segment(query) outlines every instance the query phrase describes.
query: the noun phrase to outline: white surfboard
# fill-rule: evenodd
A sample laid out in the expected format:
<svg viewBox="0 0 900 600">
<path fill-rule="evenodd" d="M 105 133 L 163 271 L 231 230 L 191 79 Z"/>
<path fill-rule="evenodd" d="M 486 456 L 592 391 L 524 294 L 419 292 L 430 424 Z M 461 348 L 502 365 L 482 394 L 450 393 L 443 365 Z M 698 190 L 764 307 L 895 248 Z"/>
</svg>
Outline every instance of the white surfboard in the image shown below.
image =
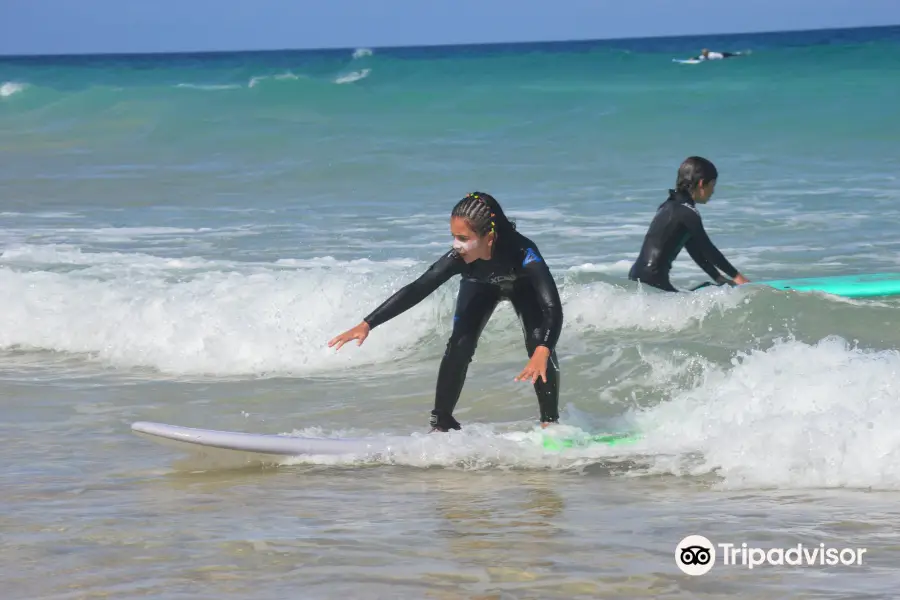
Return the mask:
<svg viewBox="0 0 900 600">
<path fill-rule="evenodd" d="M 403 455 L 428 453 L 429 448 L 434 449 L 433 445 L 451 441 L 444 436 L 435 436 L 424 433 L 401 436 L 379 436 L 348 438 L 299 437 L 287 435 L 259 434 L 194 428 L 151 422 L 134 422 L 131 427 L 133 432 L 162 445 L 172 447 L 190 455 L 192 459 L 200 458 L 211 467 L 233 467 L 254 464 L 281 464 L 290 459 L 302 459 L 309 457 L 335 456 L 350 457 L 354 461 L 372 459 L 383 461 L 396 453 Z M 572 438 L 542 431 L 539 439 L 528 438 L 530 434 L 519 432 L 501 434 L 493 441 L 513 445 L 538 443 L 546 452 L 557 453 L 569 448 L 599 445 L 613 446 L 638 441 L 640 434 L 622 433 L 579 435 Z"/>
<path fill-rule="evenodd" d="M 322 455 L 357 455 L 375 452 L 381 453 L 390 450 L 392 446 L 403 442 L 410 443 L 411 437 L 391 436 L 364 438 L 320 438 L 265 434 L 257 434 L 194 428 L 150 422 L 134 422 L 131 427 L 133 432 L 163 445 L 174 446 L 184 450 L 192 446 L 198 449 L 205 448 L 283 456 Z"/>
</svg>

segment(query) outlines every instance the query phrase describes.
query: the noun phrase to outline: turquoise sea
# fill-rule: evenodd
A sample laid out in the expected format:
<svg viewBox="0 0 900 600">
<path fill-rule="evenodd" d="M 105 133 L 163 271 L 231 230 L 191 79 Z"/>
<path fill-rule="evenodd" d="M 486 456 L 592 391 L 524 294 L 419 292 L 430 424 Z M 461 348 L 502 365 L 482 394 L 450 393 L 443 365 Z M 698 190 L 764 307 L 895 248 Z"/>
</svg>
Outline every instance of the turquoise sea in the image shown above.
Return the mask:
<svg viewBox="0 0 900 600">
<path fill-rule="evenodd" d="M 900 27 L 868 29 L 545 44 L 119 56 L 0 57 L 0 436 L 0 579 L 4 599 L 247 598 L 892 598 L 898 586 L 900 483 L 900 301 L 786 293 L 758 287 L 719 288 L 675 296 L 640 289 L 626 279 L 647 227 L 687 155 L 705 155 L 720 168 L 716 195 L 701 211 L 708 233 L 727 257 L 751 280 L 900 271 Z M 529 385 L 512 381 L 527 360 L 512 308 L 502 305 L 484 332 L 456 413 L 462 432 L 424 437 L 459 281 L 337 354 L 325 346 L 440 256 L 450 246 L 449 213 L 455 201 L 474 189 L 492 193 L 545 255 L 560 287 L 566 319 L 560 344 L 563 428 L 588 433 L 638 428 L 646 438 L 640 444 L 545 453 L 533 438 L 538 406 Z M 410 443 L 379 456 L 309 457 L 273 467 L 190 458 L 131 434 L 134 420 L 252 432 L 335 436 L 410 435 Z M 675 567 L 675 545 L 691 533 L 749 548 L 867 548 L 861 566 L 724 565 L 692 578 Z M 684 252 L 672 272 L 682 289 L 707 278 Z M 747 55 L 703 64 L 676 64 L 705 48 Z"/>
</svg>

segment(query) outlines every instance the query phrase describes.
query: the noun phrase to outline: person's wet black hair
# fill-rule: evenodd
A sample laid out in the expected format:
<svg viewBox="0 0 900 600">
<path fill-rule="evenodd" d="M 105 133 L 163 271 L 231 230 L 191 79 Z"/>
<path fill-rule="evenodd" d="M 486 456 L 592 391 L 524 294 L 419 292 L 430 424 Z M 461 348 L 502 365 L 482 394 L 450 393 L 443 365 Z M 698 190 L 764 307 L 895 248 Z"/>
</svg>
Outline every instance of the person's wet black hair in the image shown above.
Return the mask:
<svg viewBox="0 0 900 600">
<path fill-rule="evenodd" d="M 696 188 L 701 181 L 708 183 L 718 178 L 718 171 L 712 162 L 704 158 L 697 156 L 691 156 L 684 161 L 679 168 L 674 190 L 691 194 Z"/>
</svg>

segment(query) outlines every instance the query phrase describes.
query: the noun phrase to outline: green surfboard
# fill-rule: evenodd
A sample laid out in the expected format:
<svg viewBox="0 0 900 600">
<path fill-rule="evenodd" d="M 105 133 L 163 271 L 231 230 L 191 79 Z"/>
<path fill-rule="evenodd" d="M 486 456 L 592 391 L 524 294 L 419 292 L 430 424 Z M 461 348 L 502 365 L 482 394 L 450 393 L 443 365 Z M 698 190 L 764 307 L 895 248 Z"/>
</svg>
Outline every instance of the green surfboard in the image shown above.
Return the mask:
<svg viewBox="0 0 900 600">
<path fill-rule="evenodd" d="M 594 435 L 583 438 L 574 439 L 568 438 L 558 438 L 545 435 L 543 439 L 543 448 L 549 450 L 561 450 L 566 448 L 581 447 L 588 447 L 598 444 L 613 446 L 624 444 L 633 443 L 641 439 L 641 435 L 634 433 L 615 433 L 611 434 Z"/>
<path fill-rule="evenodd" d="M 786 291 L 817 291 L 850 298 L 895 296 L 900 294 L 900 273 L 876 273 L 866 274 L 790 279 L 759 281 L 754 281 L 747 285 L 763 285 Z"/>
<path fill-rule="evenodd" d="M 821 292 L 848 298 L 883 297 L 900 296 L 900 273 L 874 273 L 866 274 L 757 281 L 753 281 L 743 285 L 752 286 L 764 286 L 784 291 Z M 712 286 L 718 285 L 708 281 L 689 289 L 693 291 Z"/>
</svg>

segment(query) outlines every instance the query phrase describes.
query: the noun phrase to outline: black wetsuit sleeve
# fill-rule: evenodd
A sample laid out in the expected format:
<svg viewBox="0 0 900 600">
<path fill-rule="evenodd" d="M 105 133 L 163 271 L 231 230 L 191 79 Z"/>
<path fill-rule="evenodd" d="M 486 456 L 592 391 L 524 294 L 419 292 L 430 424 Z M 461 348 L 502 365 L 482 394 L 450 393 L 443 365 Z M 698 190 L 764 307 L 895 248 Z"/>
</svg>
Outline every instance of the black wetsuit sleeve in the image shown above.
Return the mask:
<svg viewBox="0 0 900 600">
<path fill-rule="evenodd" d="M 416 305 L 437 289 L 454 275 L 460 273 L 464 262 L 456 253 L 451 251 L 430 266 L 419 278 L 400 289 L 367 316 L 363 319 L 372 329 L 403 313 Z"/>
<path fill-rule="evenodd" d="M 696 264 L 716 282 L 721 278 L 721 274 L 707 258 L 702 253 L 696 242 L 696 238 L 692 238 L 685 246 L 685 248 Z"/>
<path fill-rule="evenodd" d="M 563 319 L 562 304 L 555 281 L 548 266 L 536 248 L 532 246 L 525 250 L 523 264 L 523 271 L 528 277 L 532 283 L 542 314 L 539 336 L 535 336 L 539 345 L 545 346 L 552 351 L 557 343 L 562 329 Z"/>
<path fill-rule="evenodd" d="M 738 276 L 738 271 L 715 246 L 706 233 L 699 215 L 691 211 L 690 216 L 684 220 L 690 233 L 690 239 L 685 246 L 694 261 L 711 276 L 717 279 L 721 275 L 708 267 L 716 267 L 732 278 Z"/>
</svg>

